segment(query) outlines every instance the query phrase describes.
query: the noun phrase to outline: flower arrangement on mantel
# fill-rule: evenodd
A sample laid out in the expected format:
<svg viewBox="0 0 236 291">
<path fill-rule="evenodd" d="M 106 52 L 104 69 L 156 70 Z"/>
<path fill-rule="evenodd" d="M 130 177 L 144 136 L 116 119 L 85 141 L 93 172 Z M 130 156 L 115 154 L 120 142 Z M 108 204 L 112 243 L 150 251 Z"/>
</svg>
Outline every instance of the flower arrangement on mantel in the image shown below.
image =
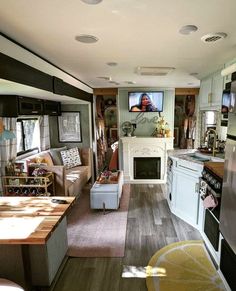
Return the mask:
<svg viewBox="0 0 236 291">
<path fill-rule="evenodd" d="M 152 134 L 153 137 L 157 137 L 161 138 L 166 137 L 171 137 L 171 131 L 170 131 L 168 123 L 164 120 L 164 117 L 161 117 L 160 120 L 157 121 L 156 127 Z"/>
</svg>

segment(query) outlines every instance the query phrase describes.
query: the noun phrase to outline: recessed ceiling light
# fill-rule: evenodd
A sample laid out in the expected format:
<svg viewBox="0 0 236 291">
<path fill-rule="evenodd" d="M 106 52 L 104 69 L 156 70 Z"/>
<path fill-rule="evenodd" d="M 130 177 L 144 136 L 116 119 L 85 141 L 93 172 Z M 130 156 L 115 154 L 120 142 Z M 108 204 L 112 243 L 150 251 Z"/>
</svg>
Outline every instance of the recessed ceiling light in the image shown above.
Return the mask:
<svg viewBox="0 0 236 291">
<path fill-rule="evenodd" d="M 108 62 L 107 65 L 110 66 L 116 66 L 119 65 L 115 62 Z"/>
<path fill-rule="evenodd" d="M 103 1 L 101 0 L 80 0 L 83 2 L 87 4 L 93 4 L 91 5 L 97 4 Z"/>
<path fill-rule="evenodd" d="M 202 37 L 201 38 L 202 41 L 208 43 L 213 42 L 217 42 L 215 41 L 221 40 L 227 37 L 227 34 L 223 32 L 219 32 L 217 33 L 210 33 L 206 35 L 205 35 Z"/>
<path fill-rule="evenodd" d="M 120 83 L 116 81 L 109 81 L 109 83 L 113 84 L 120 85 Z"/>
<path fill-rule="evenodd" d="M 186 25 L 180 28 L 182 29 L 179 30 L 179 34 L 180 33 L 184 35 L 188 35 L 192 33 L 197 31 L 198 29 L 198 27 L 194 25 Z"/>
<path fill-rule="evenodd" d="M 199 74 L 196 72 L 194 72 L 189 74 L 192 76 L 197 76 Z"/>
<path fill-rule="evenodd" d="M 136 82 L 134 81 L 125 81 L 125 83 L 130 84 L 136 84 Z"/>
<path fill-rule="evenodd" d="M 100 76 L 96 78 L 106 80 L 108 81 L 111 81 L 111 77 L 104 76 Z"/>
<path fill-rule="evenodd" d="M 94 43 L 98 41 L 98 38 L 92 35 L 81 34 L 81 35 L 76 36 L 75 39 L 80 42 L 85 43 Z"/>
</svg>

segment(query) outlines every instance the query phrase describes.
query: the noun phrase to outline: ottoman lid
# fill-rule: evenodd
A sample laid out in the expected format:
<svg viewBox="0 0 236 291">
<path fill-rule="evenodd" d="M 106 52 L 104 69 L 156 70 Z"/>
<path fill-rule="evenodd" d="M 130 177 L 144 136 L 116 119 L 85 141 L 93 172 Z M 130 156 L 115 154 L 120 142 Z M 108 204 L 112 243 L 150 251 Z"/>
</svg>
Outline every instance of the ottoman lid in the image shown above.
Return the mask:
<svg viewBox="0 0 236 291">
<path fill-rule="evenodd" d="M 113 192 L 117 193 L 118 189 L 118 184 L 103 184 L 95 183 L 91 189 L 91 192 Z"/>
</svg>

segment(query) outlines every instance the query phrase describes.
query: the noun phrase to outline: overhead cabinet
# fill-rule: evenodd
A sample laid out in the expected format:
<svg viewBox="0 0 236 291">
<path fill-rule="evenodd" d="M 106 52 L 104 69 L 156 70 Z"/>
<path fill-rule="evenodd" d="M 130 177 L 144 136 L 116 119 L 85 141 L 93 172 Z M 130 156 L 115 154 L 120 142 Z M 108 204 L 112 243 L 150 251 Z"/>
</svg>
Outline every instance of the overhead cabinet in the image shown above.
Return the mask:
<svg viewBox="0 0 236 291">
<path fill-rule="evenodd" d="M 20 115 L 60 115 L 61 113 L 60 102 L 56 102 L 52 101 L 26 97 L 13 95 L 0 95 L 0 116 L 3 117 L 17 117 Z"/>
<path fill-rule="evenodd" d="M 30 115 L 34 114 L 41 115 L 43 114 L 43 103 L 41 99 L 37 99 L 24 97 L 19 96 L 18 99 L 18 111 L 19 115 Z"/>
<path fill-rule="evenodd" d="M 223 78 L 221 75 L 220 70 L 209 77 L 205 78 L 206 79 L 201 80 L 200 90 L 199 97 L 199 106 L 200 110 L 210 109 L 215 110 L 220 110 L 221 106 L 223 87 Z"/>
<path fill-rule="evenodd" d="M 44 100 L 44 114 L 47 115 L 61 115 L 61 103 L 59 102 L 52 101 L 48 100 Z"/>
</svg>

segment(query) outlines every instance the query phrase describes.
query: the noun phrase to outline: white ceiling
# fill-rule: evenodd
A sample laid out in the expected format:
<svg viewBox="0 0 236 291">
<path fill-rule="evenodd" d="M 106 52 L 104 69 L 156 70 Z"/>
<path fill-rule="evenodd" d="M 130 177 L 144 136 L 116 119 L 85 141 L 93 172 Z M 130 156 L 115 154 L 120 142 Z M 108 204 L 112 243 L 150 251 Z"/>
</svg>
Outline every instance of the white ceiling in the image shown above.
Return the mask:
<svg viewBox="0 0 236 291">
<path fill-rule="evenodd" d="M 222 68 L 223 64 L 236 56 L 236 22 L 235 18 L 236 0 L 119 0 L 103 0 L 99 5 L 88 5 L 79 0 L 39 0 L 1 0 L 0 17 L 0 26 L 3 33 L 81 80 L 93 88 L 102 87 L 199 87 L 199 81 L 202 77 L 218 69 Z M 175 67 L 176 69 L 165 77 L 149 76 L 140 76 L 135 73 L 135 68 L 139 66 L 162 66 Z M 225 32 L 228 36 L 225 40 L 207 44 L 200 40 L 202 36 L 212 32 Z M 93 44 L 84 44 L 76 41 L 75 36 L 80 34 L 88 34 L 96 36 L 100 41 Z M 189 35 L 182 35 L 178 32 L 181 27 L 188 24 L 198 25 L 198 31 Z M 102 76 L 111 77 L 113 81 L 120 82 L 119 86 L 97 78 Z M 117 62 L 118 66 L 112 67 L 108 66 L 106 62 Z M 136 81 L 135 85 L 128 85 L 125 81 Z M 197 77 L 189 74 L 197 72 Z"/>
</svg>

